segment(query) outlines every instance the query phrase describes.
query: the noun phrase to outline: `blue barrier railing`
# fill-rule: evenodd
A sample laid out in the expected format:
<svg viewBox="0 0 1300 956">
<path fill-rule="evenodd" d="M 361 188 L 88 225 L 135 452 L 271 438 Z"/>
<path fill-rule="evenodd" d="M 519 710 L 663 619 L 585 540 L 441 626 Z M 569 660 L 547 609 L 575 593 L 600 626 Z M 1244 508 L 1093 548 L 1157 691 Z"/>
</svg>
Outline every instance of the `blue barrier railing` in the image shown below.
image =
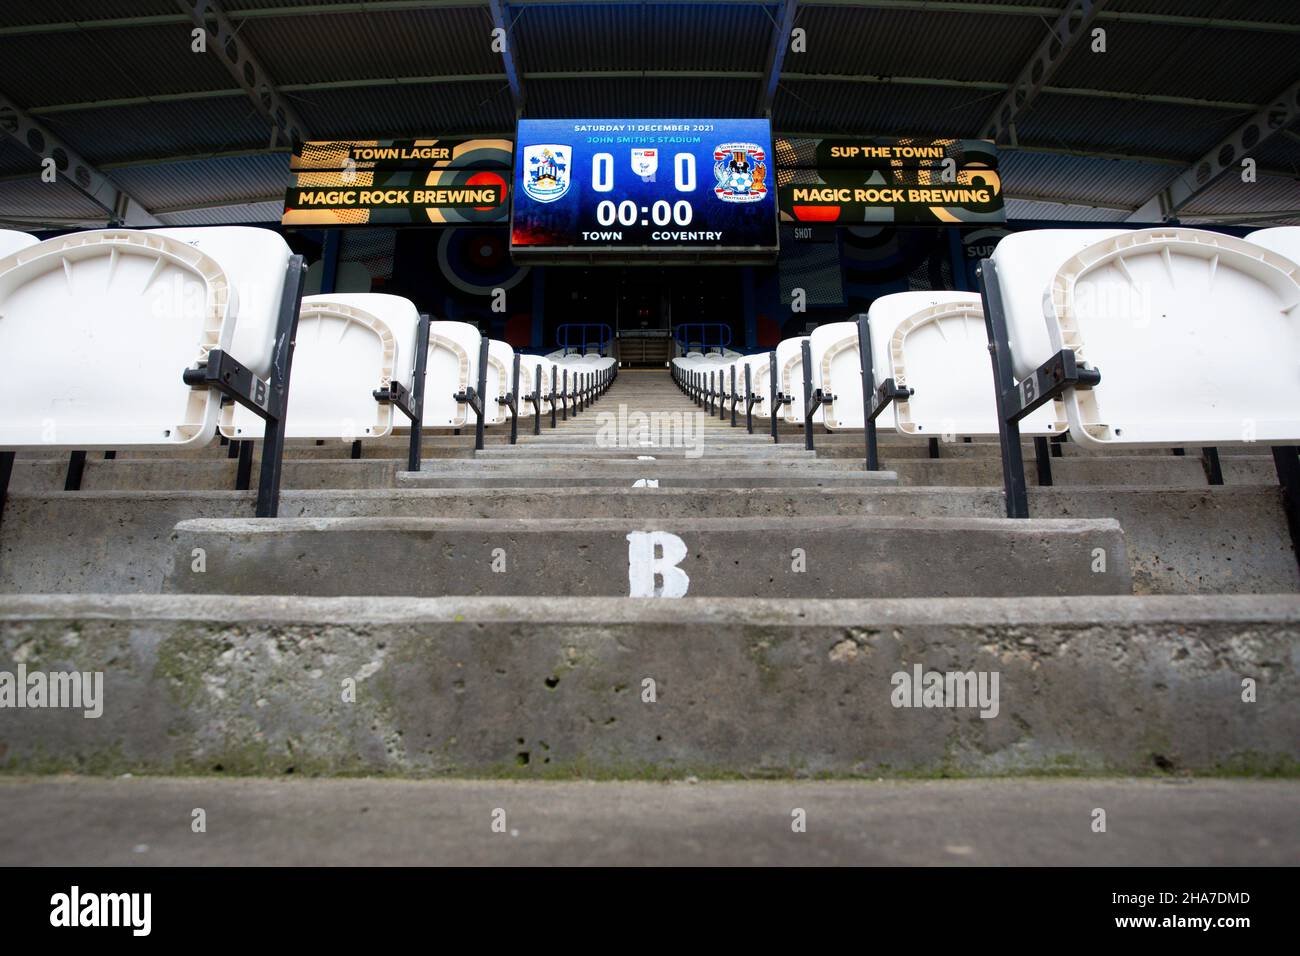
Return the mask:
<svg viewBox="0 0 1300 956">
<path fill-rule="evenodd" d="M 598 347 L 600 356 L 607 356 L 614 337 L 611 325 L 600 323 L 566 323 L 559 326 L 556 332 L 556 345 L 564 349 L 565 356 L 573 351 L 581 355 L 587 354 L 589 344 Z"/>
<path fill-rule="evenodd" d="M 676 327 L 673 334 L 674 340 L 684 354 L 696 348 L 700 351 L 706 353 L 715 348 L 720 352 L 731 345 L 732 337 L 731 327 L 723 323 L 685 323 Z"/>
</svg>

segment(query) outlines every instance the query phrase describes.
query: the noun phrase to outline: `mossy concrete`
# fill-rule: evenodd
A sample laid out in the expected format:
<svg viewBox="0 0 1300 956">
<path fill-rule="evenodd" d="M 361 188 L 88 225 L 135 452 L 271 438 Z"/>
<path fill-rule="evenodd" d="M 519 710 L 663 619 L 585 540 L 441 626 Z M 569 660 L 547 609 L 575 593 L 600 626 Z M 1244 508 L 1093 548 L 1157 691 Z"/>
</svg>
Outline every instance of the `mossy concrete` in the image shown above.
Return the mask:
<svg viewBox="0 0 1300 956">
<path fill-rule="evenodd" d="M 1106 774 L 1295 776 L 1300 765 L 1300 597 L 1128 597 L 842 601 L 530 599 L 347 599 L 89 596 L 0 598 L 0 669 L 103 671 L 104 716 L 93 720 L 63 709 L 0 711 L 0 767 L 9 772 L 457 776 L 523 778 L 933 777 Z M 891 704 L 892 676 L 917 664 L 938 671 L 997 671 L 1000 684 L 998 715 L 984 720 L 975 709 L 907 709 Z M 1255 682 L 1254 702 L 1242 700 L 1245 679 Z"/>
</svg>

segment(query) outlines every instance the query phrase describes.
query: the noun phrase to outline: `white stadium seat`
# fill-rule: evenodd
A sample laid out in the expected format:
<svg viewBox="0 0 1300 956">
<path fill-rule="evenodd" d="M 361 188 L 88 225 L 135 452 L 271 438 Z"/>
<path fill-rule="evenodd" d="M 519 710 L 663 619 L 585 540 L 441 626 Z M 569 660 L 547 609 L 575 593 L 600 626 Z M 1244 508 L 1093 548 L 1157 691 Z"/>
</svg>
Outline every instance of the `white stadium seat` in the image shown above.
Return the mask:
<svg viewBox="0 0 1300 956">
<path fill-rule="evenodd" d="M 469 405 L 455 397 L 464 394 L 467 388 L 477 388 L 480 345 L 482 337 L 476 327 L 467 323 L 448 321 L 437 321 L 430 324 L 423 422 L 424 428 L 445 429 L 460 429 L 470 422 Z"/>
<path fill-rule="evenodd" d="M 387 294 L 346 293 L 306 296 L 302 301 L 295 348 L 290 402 L 286 422 L 286 437 L 297 439 L 335 439 L 350 441 L 385 437 L 409 421 L 389 402 L 377 402 L 372 393 L 396 381 L 411 390 L 420 314 L 408 299 Z M 243 406 L 229 404 L 222 410 L 221 433 L 232 440 L 261 437 L 261 419 Z"/>
<path fill-rule="evenodd" d="M 499 425 L 509 420 L 510 408 L 507 402 L 513 383 L 514 350 L 508 343 L 497 340 L 489 340 L 488 361 L 485 395 L 485 424 L 490 425 Z"/>
<path fill-rule="evenodd" d="M 520 396 L 531 394 L 538 390 L 538 379 L 537 374 L 540 370 L 540 393 L 537 411 L 541 414 L 548 414 L 551 409 L 550 393 L 555 364 L 542 356 L 521 354 L 520 359 Z M 521 417 L 534 410 L 531 404 L 526 407 L 521 405 Z"/>
<path fill-rule="evenodd" d="M 1274 227 L 1254 231 L 1246 237 L 1248 241 L 1284 256 L 1294 262 L 1300 262 L 1300 226 L 1290 226 L 1288 227 Z"/>
<path fill-rule="evenodd" d="M 863 425 L 862 382 L 859 360 L 858 327 L 857 322 L 836 322 L 818 326 L 809 336 L 814 382 L 830 400 L 822 402 L 823 421 L 828 430 L 862 429 Z"/>
<path fill-rule="evenodd" d="M 875 301 L 868 312 L 873 358 L 873 380 L 876 387 L 890 377 L 899 388 L 912 388 L 913 395 L 895 400 L 877 422 L 877 427 L 896 430 L 899 434 L 914 437 L 997 437 L 999 433 L 994 386 L 981 300 L 978 294 L 957 292 L 908 292 L 883 296 Z M 1021 435 L 1060 435 L 1067 429 L 1060 400 L 1038 409 L 1021 421 Z M 840 376 L 856 375 L 857 325 L 853 324 L 852 345 L 822 362 L 823 374 L 828 364 L 836 370 L 835 390 L 838 396 Z M 835 407 L 836 416 L 827 411 L 827 427 L 863 427 L 860 388 L 856 409 Z M 848 424 L 831 425 L 832 418 L 841 423 L 840 413 L 848 414 Z"/>
<path fill-rule="evenodd" d="M 802 346 L 805 341 L 809 341 L 809 336 L 799 336 L 783 340 L 776 348 L 778 383 L 779 390 L 788 400 L 778 414 L 780 420 L 792 424 L 802 425 L 804 420 L 804 379 Z M 813 415 L 813 423 L 821 423 L 823 419 L 823 410 L 819 408 Z"/>
<path fill-rule="evenodd" d="M 755 401 L 752 407 L 754 418 L 770 419 L 771 392 L 770 386 L 771 352 L 761 352 L 744 358 L 737 366 L 737 390 L 743 394 L 745 386 L 744 381 L 744 370 L 747 366 L 750 371 L 750 389 Z"/>
<path fill-rule="evenodd" d="M 1096 388 L 1068 388 L 1063 396 L 1072 440 L 1084 447 L 1214 445 L 1245 442 L 1284 443 L 1300 441 L 1300 331 L 1295 327 L 1300 300 L 1300 268 L 1292 260 L 1245 240 L 1201 230 L 1170 227 L 1135 231 L 1095 230 L 1045 230 L 1012 234 L 1001 241 L 993 254 L 1016 377 L 1022 380 L 1061 349 L 1072 350 L 1077 361 L 1101 372 Z M 1250 388 L 1232 387 L 1245 380 Z"/>
<path fill-rule="evenodd" d="M 617 360 L 610 356 L 603 356 L 598 353 L 589 353 L 580 359 L 579 364 L 584 365 L 597 370 L 606 370 L 613 367 L 617 364 Z"/>
<path fill-rule="evenodd" d="M 0 230 L 0 259 L 12 253 L 39 243 L 37 238 L 26 233 L 10 230 Z"/>
<path fill-rule="evenodd" d="M 191 388 L 182 381 L 182 371 L 204 361 L 212 349 L 221 349 L 263 379 L 269 375 L 290 249 L 275 231 L 243 227 L 212 227 L 204 229 L 102 230 L 69 234 L 21 249 L 0 260 L 0 363 L 0 447 L 11 449 L 115 449 L 128 446 L 191 447 L 207 444 L 216 433 L 221 394 L 213 388 Z"/>
<path fill-rule="evenodd" d="M 15 450 L 71 451 L 66 490 L 78 490 L 88 449 L 198 448 L 213 441 L 224 399 L 261 408 L 265 443 L 256 508 L 258 517 L 274 516 L 278 509 L 285 412 L 293 343 L 305 267 L 277 232 L 247 226 L 143 230 L 109 229 L 70 234 L 35 244 L 9 238 L 15 249 L 0 259 L 0 448 L 6 487 Z M 246 488 L 251 457 L 241 456 L 236 487 Z"/>
</svg>

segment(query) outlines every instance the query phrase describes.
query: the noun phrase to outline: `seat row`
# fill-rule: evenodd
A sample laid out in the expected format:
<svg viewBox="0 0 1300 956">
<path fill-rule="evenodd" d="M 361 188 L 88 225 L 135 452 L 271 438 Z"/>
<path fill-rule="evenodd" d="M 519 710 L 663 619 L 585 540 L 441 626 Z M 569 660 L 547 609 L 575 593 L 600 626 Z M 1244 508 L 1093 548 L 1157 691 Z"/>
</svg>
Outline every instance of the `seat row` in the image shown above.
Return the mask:
<svg viewBox="0 0 1300 956">
<path fill-rule="evenodd" d="M 1259 229 L 1245 238 L 1175 226 L 1153 229 L 1048 229 L 1009 234 L 980 266 L 981 293 L 926 291 L 882 296 L 865 313 L 783 341 L 771 353 L 734 357 L 718 353 L 675 358 L 674 379 L 689 393 L 724 415 L 734 410 L 804 428 L 806 447 L 813 448 L 815 428 L 864 431 L 868 469 L 879 468 L 875 437 L 879 429 L 917 439 L 997 438 L 1002 446 L 1008 516 L 1029 514 L 1019 439 L 1032 436 L 1040 467 L 1050 476 L 1049 441 L 1066 441 L 1101 454 L 1116 448 L 1204 448 L 1212 483 L 1219 481 L 1218 446 L 1257 444 L 1273 446 L 1282 487 L 1296 489 L 1295 446 L 1300 436 L 1300 227 Z M 1295 522 L 1296 497 L 1288 494 L 1289 517 Z"/>
<path fill-rule="evenodd" d="M 616 372 L 616 360 L 593 355 L 548 357 L 516 353 L 508 343 L 488 339 L 469 323 L 429 320 L 406 298 L 382 293 L 302 295 L 305 267 L 277 232 L 247 227 L 112 229 L 70 234 L 41 242 L 23 233 L 0 230 L 0 497 L 7 485 L 15 451 L 102 450 L 203 447 L 222 437 L 251 462 L 251 440 L 264 441 L 258 515 L 275 515 L 284 441 L 378 439 L 405 429 L 411 436 L 408 467 L 418 470 L 423 429 L 456 430 L 474 424 L 480 449 L 485 426 L 511 424 L 513 441 L 520 417 L 566 416 L 609 386 Z"/>
</svg>

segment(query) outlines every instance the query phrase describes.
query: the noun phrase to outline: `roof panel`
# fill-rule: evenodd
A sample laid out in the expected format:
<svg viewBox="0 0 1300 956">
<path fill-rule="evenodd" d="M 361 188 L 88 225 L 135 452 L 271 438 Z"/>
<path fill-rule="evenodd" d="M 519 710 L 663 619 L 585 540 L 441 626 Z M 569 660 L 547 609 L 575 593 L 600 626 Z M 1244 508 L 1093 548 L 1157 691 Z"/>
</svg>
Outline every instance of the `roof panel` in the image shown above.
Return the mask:
<svg viewBox="0 0 1300 956">
<path fill-rule="evenodd" d="M 724 117 L 752 115 L 758 92 L 757 82 L 753 80 L 715 80 L 706 83 L 690 79 L 639 78 L 606 80 L 598 83 L 582 80 L 553 80 L 535 81 L 529 84 L 526 114 L 531 117 L 613 117 L 624 118 L 689 117 Z"/>
<path fill-rule="evenodd" d="M 1017 123 L 1019 141 L 1040 144 L 1058 144 L 1080 149 L 1193 159 L 1212 148 L 1238 125 L 1243 117 L 1237 112 L 1214 109 L 1137 101 L 1081 98 L 1057 94 L 1041 94 L 1032 107 Z"/>
<path fill-rule="evenodd" d="M 951 88 L 833 82 L 800 82 L 779 85 L 773 111 L 774 121 L 781 130 L 827 133 L 843 131 L 876 135 L 926 135 L 967 137 L 976 136 L 987 111 L 984 107 L 987 93 Z"/>
<path fill-rule="evenodd" d="M 288 153 L 268 153 L 259 155 L 219 158 L 193 162 L 123 168 L 111 171 L 111 179 L 150 210 L 174 208 L 226 200 L 263 200 L 270 196 L 282 196 L 290 181 Z"/>
<path fill-rule="evenodd" d="M 1006 213 L 1008 220 L 1046 220 L 1087 222 L 1092 221 L 1124 221 L 1127 212 L 1103 208 L 1096 208 L 1083 205 L 1009 199 L 1006 203 Z"/>
<path fill-rule="evenodd" d="M 1263 104 L 1294 81 L 1300 71 L 1300 34 L 1278 34 L 1205 28 L 1199 29 L 1142 23 L 1104 22 L 1107 40 L 1106 53 L 1093 53 L 1089 44 L 1078 45 L 1051 79 L 1051 86 L 1086 88 L 1221 101 Z"/>
<path fill-rule="evenodd" d="M 515 114 L 508 87 L 504 80 L 495 82 L 387 86 L 350 89 L 315 90 L 292 95 L 294 105 L 314 138 L 433 136 L 456 132 L 485 132 L 500 133 L 514 129 Z"/>
<path fill-rule="evenodd" d="M 1277 169 L 1291 171 L 1300 174 L 1300 134 L 1293 130 L 1280 132 L 1263 141 L 1252 154 L 1256 159 L 1259 167 L 1267 169 Z"/>
<path fill-rule="evenodd" d="M 795 23 L 807 31 L 808 53 L 788 53 L 783 68 L 791 72 L 807 73 L 938 77 L 947 79 L 996 81 L 1011 84 L 1046 32 L 1046 26 L 1036 18 L 871 9 L 836 6 L 802 8 Z"/>
<path fill-rule="evenodd" d="M 4 177 L 26 175 L 37 176 L 41 168 L 39 158 L 34 154 L 6 135 L 0 135 L 0 175 Z"/>
<path fill-rule="evenodd" d="M 107 212 L 65 180 L 48 183 L 33 179 L 25 181 L 0 181 L 0 222 L 10 222 L 30 219 L 45 223 L 55 223 L 61 220 L 74 220 L 79 222 L 102 223 L 107 221 Z"/>
<path fill-rule="evenodd" d="M 513 28 L 520 69 L 529 72 L 597 70 L 647 70 L 666 69 L 762 72 L 765 68 L 773 26 L 770 18 L 758 4 L 638 5 L 527 6 L 521 10 Z"/>
<path fill-rule="evenodd" d="M 1266 22 L 1295 24 L 1300 25 L 1300 5 L 1289 2 L 1261 2 L 1257 0 L 1110 0 L 1106 9 L 1111 12 L 1125 12 Z"/>
<path fill-rule="evenodd" d="M 1111 159 L 1066 156 L 1019 150 L 1005 149 L 999 155 L 999 168 L 1005 193 L 1065 199 L 1135 208 L 1178 176 L 1182 167 Z"/>
<path fill-rule="evenodd" d="M 1281 212 L 1290 213 L 1289 219 L 1300 219 L 1300 177 L 1261 176 L 1253 183 L 1242 182 L 1239 176 L 1225 175 L 1181 209 L 1181 219 L 1186 222 L 1205 215 L 1238 215 L 1243 216 Z"/>
<path fill-rule="evenodd" d="M 239 35 L 248 42 L 278 85 L 384 77 L 502 73 L 501 56 L 491 51 L 491 23 L 486 7 L 341 14 L 321 14 L 305 17 L 244 20 Z"/>
<path fill-rule="evenodd" d="M 41 118 L 52 131 L 63 138 L 94 165 L 140 158 L 263 147 L 269 143 L 270 128 L 248 99 L 241 96 L 179 103 L 152 103 L 108 110 L 87 110 L 53 114 Z"/>
<path fill-rule="evenodd" d="M 27 109 L 49 105 L 234 87 L 234 82 L 213 48 L 204 53 L 192 53 L 190 31 L 183 25 L 164 25 L 105 31 L 63 32 L 31 36 L 0 36 L 0 90 Z"/>
<path fill-rule="evenodd" d="M 173 0 L 92 0 L 60 0 L 56 3 L 5 3 L 0 23 L 5 26 L 63 23 L 67 22 L 114 19 L 147 16 L 175 15 L 181 12 Z"/>
<path fill-rule="evenodd" d="M 283 203 L 278 201 L 206 208 L 175 213 L 165 213 L 157 217 L 165 224 L 171 226 L 194 226 L 209 225 L 279 223 L 283 212 Z"/>
</svg>

